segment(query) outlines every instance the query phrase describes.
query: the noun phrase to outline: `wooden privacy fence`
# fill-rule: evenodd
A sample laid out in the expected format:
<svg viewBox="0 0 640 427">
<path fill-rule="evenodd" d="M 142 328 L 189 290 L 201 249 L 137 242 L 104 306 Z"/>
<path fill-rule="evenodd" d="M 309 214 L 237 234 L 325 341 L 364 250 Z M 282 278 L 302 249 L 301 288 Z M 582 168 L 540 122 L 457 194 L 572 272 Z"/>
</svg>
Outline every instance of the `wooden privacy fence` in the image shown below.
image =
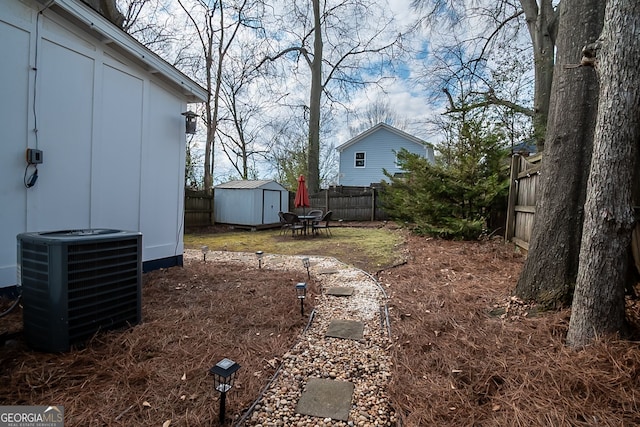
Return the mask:
<svg viewBox="0 0 640 427">
<path fill-rule="evenodd" d="M 380 206 L 378 196 L 379 189 L 372 187 L 357 187 L 333 186 L 310 195 L 310 203 L 311 207 L 321 209 L 325 212 L 331 210 L 333 220 L 357 221 L 372 221 L 387 220 L 388 216 Z M 290 210 L 296 213 L 303 213 L 303 208 L 294 209 L 295 192 L 290 192 L 289 197 Z"/>
<path fill-rule="evenodd" d="M 318 193 L 310 195 L 310 205 L 315 208 L 321 208 L 325 213 L 329 210 L 333 211 L 332 220 L 359 221 L 372 221 L 387 220 L 388 216 L 380 206 L 378 198 L 379 189 L 372 187 L 353 187 L 336 186 L 323 190 Z M 185 228 L 206 226 L 214 224 L 214 207 L 213 196 L 200 191 L 185 190 Z M 302 214 L 303 208 L 294 209 L 295 191 L 289 193 L 289 211 Z"/>
<path fill-rule="evenodd" d="M 535 214 L 536 194 L 537 188 L 539 183 L 542 154 L 529 157 L 517 154 L 512 155 L 511 168 L 510 185 L 507 215 L 505 239 L 514 243 L 523 249 L 528 250 L 532 231 Z"/>
<path fill-rule="evenodd" d="M 204 192 L 200 191 L 185 190 L 185 207 L 184 218 L 185 228 L 194 227 L 200 227 L 214 224 L 213 195 L 208 195 Z"/>
</svg>

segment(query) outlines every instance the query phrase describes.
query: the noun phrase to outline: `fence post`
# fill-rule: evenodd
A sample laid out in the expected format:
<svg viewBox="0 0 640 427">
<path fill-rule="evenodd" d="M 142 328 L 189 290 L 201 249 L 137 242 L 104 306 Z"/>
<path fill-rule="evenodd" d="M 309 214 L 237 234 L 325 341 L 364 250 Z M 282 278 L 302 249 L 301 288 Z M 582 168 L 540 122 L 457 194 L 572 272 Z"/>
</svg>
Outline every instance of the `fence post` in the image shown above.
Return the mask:
<svg viewBox="0 0 640 427">
<path fill-rule="evenodd" d="M 330 188 L 330 186 L 326 189 L 325 194 L 325 204 L 326 210 L 325 208 L 325 213 L 332 209 L 330 209 L 330 199 L 329 194 L 331 186 Z"/>
<path fill-rule="evenodd" d="M 215 225 L 214 206 L 214 199 L 213 194 L 212 194 L 209 200 L 209 224 L 211 225 Z"/>
<path fill-rule="evenodd" d="M 510 180 L 508 201 L 505 236 L 505 241 L 509 242 L 514 237 L 515 231 L 515 208 L 517 200 L 518 185 L 517 178 L 519 173 L 520 159 L 520 154 L 514 153 L 511 159 L 511 163 Z"/>
<path fill-rule="evenodd" d="M 372 222 L 375 221 L 375 217 L 376 217 L 375 213 L 376 207 L 376 191 L 375 187 L 371 187 L 371 194 L 372 204 L 371 209 L 372 207 L 371 214 L 371 220 Z"/>
</svg>

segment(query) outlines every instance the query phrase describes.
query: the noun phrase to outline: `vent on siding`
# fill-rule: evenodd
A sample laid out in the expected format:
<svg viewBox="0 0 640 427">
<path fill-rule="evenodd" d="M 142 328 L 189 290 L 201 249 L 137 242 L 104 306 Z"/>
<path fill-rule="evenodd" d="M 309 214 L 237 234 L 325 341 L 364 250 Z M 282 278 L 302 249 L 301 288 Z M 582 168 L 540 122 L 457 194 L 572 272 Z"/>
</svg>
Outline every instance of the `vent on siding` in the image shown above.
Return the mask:
<svg viewBox="0 0 640 427">
<path fill-rule="evenodd" d="M 141 319 L 141 233 L 113 230 L 84 230 L 44 233 L 25 233 L 18 235 L 18 255 L 24 307 L 24 333 L 28 344 L 35 349 L 54 352 L 68 351 L 71 345 L 81 343 L 100 330 L 118 328 L 139 323 Z"/>
</svg>

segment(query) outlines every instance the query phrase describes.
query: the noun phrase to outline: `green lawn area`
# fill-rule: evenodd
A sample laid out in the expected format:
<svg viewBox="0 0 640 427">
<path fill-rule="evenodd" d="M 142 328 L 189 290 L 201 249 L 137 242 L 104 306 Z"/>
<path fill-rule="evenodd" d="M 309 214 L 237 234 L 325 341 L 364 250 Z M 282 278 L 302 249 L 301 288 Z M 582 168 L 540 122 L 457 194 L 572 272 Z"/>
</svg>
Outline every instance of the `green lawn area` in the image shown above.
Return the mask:
<svg viewBox="0 0 640 427">
<path fill-rule="evenodd" d="M 293 237 L 288 233 L 281 235 L 279 229 L 252 231 L 231 230 L 223 233 L 216 232 L 211 234 L 198 232 L 185 234 L 184 239 L 186 249 L 199 249 L 205 245 L 212 251 L 224 250 L 238 252 L 253 252 L 261 250 L 265 253 L 274 253 L 288 255 L 312 255 L 331 256 L 369 272 L 374 272 L 397 264 L 402 261 L 401 249 L 404 242 L 404 235 L 401 230 L 385 228 L 361 227 L 347 227 L 333 227 L 331 238 L 325 235 L 304 237 L 300 236 Z"/>
</svg>

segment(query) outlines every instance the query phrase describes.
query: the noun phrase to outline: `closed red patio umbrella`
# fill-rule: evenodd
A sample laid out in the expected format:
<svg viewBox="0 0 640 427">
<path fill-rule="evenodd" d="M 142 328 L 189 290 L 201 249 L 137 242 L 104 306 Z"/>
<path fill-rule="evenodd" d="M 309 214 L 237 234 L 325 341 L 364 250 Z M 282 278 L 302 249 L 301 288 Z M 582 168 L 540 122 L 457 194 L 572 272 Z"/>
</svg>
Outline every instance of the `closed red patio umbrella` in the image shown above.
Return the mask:
<svg viewBox="0 0 640 427">
<path fill-rule="evenodd" d="M 309 197 L 306 185 L 304 176 L 300 175 L 298 179 L 298 186 L 294 202 L 294 205 L 296 208 L 303 207 L 303 215 L 305 207 L 310 207 Z"/>
</svg>

